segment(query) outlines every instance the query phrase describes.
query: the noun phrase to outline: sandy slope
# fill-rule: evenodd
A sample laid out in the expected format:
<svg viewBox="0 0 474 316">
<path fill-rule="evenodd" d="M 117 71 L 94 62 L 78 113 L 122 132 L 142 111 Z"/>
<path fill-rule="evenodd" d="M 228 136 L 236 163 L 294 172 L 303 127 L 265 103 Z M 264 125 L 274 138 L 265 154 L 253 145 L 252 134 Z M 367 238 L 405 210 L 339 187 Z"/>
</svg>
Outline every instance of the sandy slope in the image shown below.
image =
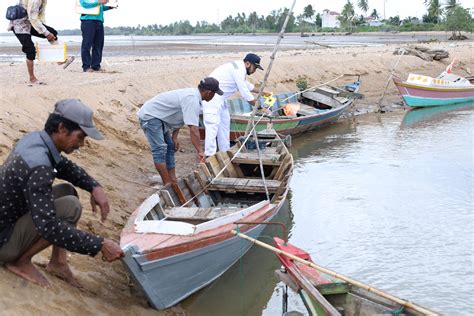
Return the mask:
<svg viewBox="0 0 474 316">
<path fill-rule="evenodd" d="M 48 114 L 57 100 L 64 98 L 79 98 L 96 110 L 96 124 L 106 137 L 102 142 L 88 141 L 86 147 L 71 157 L 98 179 L 108 193 L 112 203 L 112 211 L 108 221 L 103 225 L 91 214 L 87 194 L 81 191 L 81 198 L 85 206 L 84 214 L 79 226 L 83 229 L 116 239 L 128 216 L 146 196 L 153 191 L 151 177 L 156 175 L 144 136 L 138 125 L 135 113 L 142 104 L 157 93 L 171 89 L 195 86 L 200 79 L 208 74 L 217 66 L 230 60 L 243 58 L 244 52 L 214 55 L 194 56 L 172 56 L 152 58 L 112 58 L 105 60 L 104 66 L 110 73 L 81 73 L 80 61 L 75 62 L 65 71 L 58 65 L 44 64 L 37 66 L 37 76 L 47 82 L 47 86 L 27 87 L 26 82 L 26 68 L 23 63 L 0 64 L 0 161 L 4 161 L 15 141 L 28 131 L 41 129 Z M 142 294 L 134 287 L 120 263 L 107 264 L 102 262 L 99 256 L 93 258 L 72 254 L 69 260 L 78 278 L 86 288 L 83 292 L 73 289 L 58 279 L 50 277 L 55 287 L 45 290 L 19 279 L 0 267 L 0 311 L 10 314 L 77 314 L 81 313 L 143 315 L 157 313 L 148 307 Z M 342 74 L 360 74 L 363 83 L 361 92 L 366 96 L 356 104 L 360 111 L 374 109 L 386 84 L 389 70 L 399 57 L 392 54 L 397 45 L 377 47 L 342 48 L 318 50 L 285 51 L 278 54 L 270 76 L 267 89 L 277 92 L 294 91 L 296 78 L 306 76 L 311 85 L 328 81 Z M 440 73 L 450 61 L 426 62 L 414 56 L 403 56 L 396 70 L 403 78 L 410 72 L 432 75 Z M 446 43 L 424 45 L 447 50 L 461 61 L 461 73 L 474 72 L 473 42 L 463 42 L 451 47 Z M 181 144 L 186 149 L 178 154 L 178 174 L 184 174 L 195 166 L 194 154 L 185 132 L 181 136 Z M 394 87 L 390 84 L 384 103 L 400 102 Z M 35 262 L 45 264 L 49 256 L 45 253 L 37 256 Z M 271 51 L 263 52 L 263 65 L 267 67 Z M 251 81 L 257 82 L 263 79 L 263 71 L 251 77 Z M 165 313 L 185 314 L 179 306 Z"/>
</svg>

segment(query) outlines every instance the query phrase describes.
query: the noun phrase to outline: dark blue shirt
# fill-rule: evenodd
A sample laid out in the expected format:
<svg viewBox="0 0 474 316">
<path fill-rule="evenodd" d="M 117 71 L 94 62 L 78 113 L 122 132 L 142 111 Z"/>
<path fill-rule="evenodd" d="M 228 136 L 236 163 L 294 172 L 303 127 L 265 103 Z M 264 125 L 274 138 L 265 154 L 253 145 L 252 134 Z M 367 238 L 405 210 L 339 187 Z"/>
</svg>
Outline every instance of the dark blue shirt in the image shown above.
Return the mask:
<svg viewBox="0 0 474 316">
<path fill-rule="evenodd" d="M 20 217 L 30 212 L 37 231 L 41 237 L 55 245 L 70 251 L 93 256 L 101 250 L 103 238 L 79 230 L 70 224 L 57 218 L 52 191 L 52 186 L 55 178 L 63 179 L 78 187 L 90 192 L 99 184 L 81 168 L 60 154 L 49 135 L 45 131 L 28 133 L 19 141 L 5 162 L 0 168 L 0 249 L 10 238 L 15 224 Z"/>
</svg>

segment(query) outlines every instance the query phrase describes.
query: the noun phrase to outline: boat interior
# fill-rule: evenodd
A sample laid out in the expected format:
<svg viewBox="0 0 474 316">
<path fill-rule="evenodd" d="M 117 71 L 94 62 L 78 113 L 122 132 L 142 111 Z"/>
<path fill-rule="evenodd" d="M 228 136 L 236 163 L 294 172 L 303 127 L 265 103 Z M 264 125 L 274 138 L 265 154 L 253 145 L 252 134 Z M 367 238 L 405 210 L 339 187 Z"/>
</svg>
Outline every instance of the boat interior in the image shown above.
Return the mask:
<svg viewBox="0 0 474 316">
<path fill-rule="evenodd" d="M 272 108 L 273 108 L 274 117 L 283 118 L 290 118 L 313 115 L 326 112 L 328 110 L 339 107 L 349 101 L 358 90 L 358 85 L 352 84 L 346 85 L 342 88 L 329 85 L 320 86 L 310 91 L 302 93 L 301 97 L 294 93 L 283 93 L 274 96 L 276 100 Z M 240 98 L 229 99 L 229 110 L 231 114 L 236 115 L 249 116 L 252 112 L 253 109 L 251 104 Z M 289 104 L 294 104 L 297 106 L 296 115 L 289 115 L 285 114 L 283 108 Z M 259 104 L 265 104 L 265 98 L 260 96 Z"/>
<path fill-rule="evenodd" d="M 239 151 L 241 144 L 240 140 L 228 152 L 219 152 L 207 159 L 205 163 L 201 163 L 197 170 L 185 177 L 179 178 L 176 184 L 169 184 L 165 186 L 157 193 L 159 197 L 158 202 L 145 214 L 143 221 L 154 220 L 178 221 L 196 225 L 245 210 L 264 201 L 279 202 L 282 198 L 287 189 L 292 165 L 292 158 L 281 141 L 273 140 L 258 141 L 271 147 L 262 146 L 259 156 L 257 151 L 249 148 L 256 144 L 250 141 Z M 265 180 L 263 180 L 260 165 L 260 159 L 262 163 Z"/>
</svg>

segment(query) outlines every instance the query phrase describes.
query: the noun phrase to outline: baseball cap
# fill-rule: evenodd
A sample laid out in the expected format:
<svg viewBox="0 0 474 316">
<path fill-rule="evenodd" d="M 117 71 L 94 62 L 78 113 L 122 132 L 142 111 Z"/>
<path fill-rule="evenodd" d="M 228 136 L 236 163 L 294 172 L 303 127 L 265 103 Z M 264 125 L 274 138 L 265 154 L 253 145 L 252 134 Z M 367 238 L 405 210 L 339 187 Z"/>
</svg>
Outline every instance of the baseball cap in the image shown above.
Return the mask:
<svg viewBox="0 0 474 316">
<path fill-rule="evenodd" d="M 208 90 L 212 91 L 219 95 L 223 95 L 224 93 L 219 87 L 219 83 L 217 79 L 211 77 L 207 77 L 200 81 L 199 86 L 201 89 Z"/>
<path fill-rule="evenodd" d="M 93 122 L 93 112 L 88 106 L 83 103 L 78 99 L 66 99 L 58 101 L 55 105 L 55 108 L 53 113 L 58 114 L 67 119 L 79 125 L 79 126 L 87 136 L 97 140 L 102 140 L 104 137 L 96 128 Z"/>
<path fill-rule="evenodd" d="M 261 58 L 257 55 L 253 53 L 249 53 L 245 56 L 244 61 L 247 61 L 255 65 L 258 69 L 263 70 L 263 69 L 260 64 Z"/>
</svg>

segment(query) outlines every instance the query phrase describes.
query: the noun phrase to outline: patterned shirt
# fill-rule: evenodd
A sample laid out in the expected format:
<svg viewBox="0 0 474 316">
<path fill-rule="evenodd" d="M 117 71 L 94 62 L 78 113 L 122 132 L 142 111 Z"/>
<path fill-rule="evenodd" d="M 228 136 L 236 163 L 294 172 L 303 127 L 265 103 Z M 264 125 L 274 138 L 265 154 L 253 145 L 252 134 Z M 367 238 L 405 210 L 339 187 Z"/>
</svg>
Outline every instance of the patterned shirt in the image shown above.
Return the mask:
<svg viewBox="0 0 474 316">
<path fill-rule="evenodd" d="M 79 230 L 69 223 L 56 217 L 52 188 L 53 181 L 56 177 L 70 182 L 74 185 L 90 192 L 99 184 L 81 168 L 60 154 L 49 135 L 45 131 L 28 133 L 19 141 L 5 162 L 0 168 L 0 249 L 10 238 L 16 221 L 26 213 L 30 212 L 37 231 L 41 237 L 55 245 L 73 252 L 95 256 L 101 249 L 103 238 Z"/>
<path fill-rule="evenodd" d="M 43 24 L 45 21 L 45 11 L 47 3 L 47 0 L 21 0 L 20 3 L 27 11 L 28 15 L 24 18 L 11 21 L 10 24 L 9 29 L 13 29 L 16 34 L 30 34 L 32 26 L 39 33 L 47 37 L 50 33 Z"/>
</svg>

